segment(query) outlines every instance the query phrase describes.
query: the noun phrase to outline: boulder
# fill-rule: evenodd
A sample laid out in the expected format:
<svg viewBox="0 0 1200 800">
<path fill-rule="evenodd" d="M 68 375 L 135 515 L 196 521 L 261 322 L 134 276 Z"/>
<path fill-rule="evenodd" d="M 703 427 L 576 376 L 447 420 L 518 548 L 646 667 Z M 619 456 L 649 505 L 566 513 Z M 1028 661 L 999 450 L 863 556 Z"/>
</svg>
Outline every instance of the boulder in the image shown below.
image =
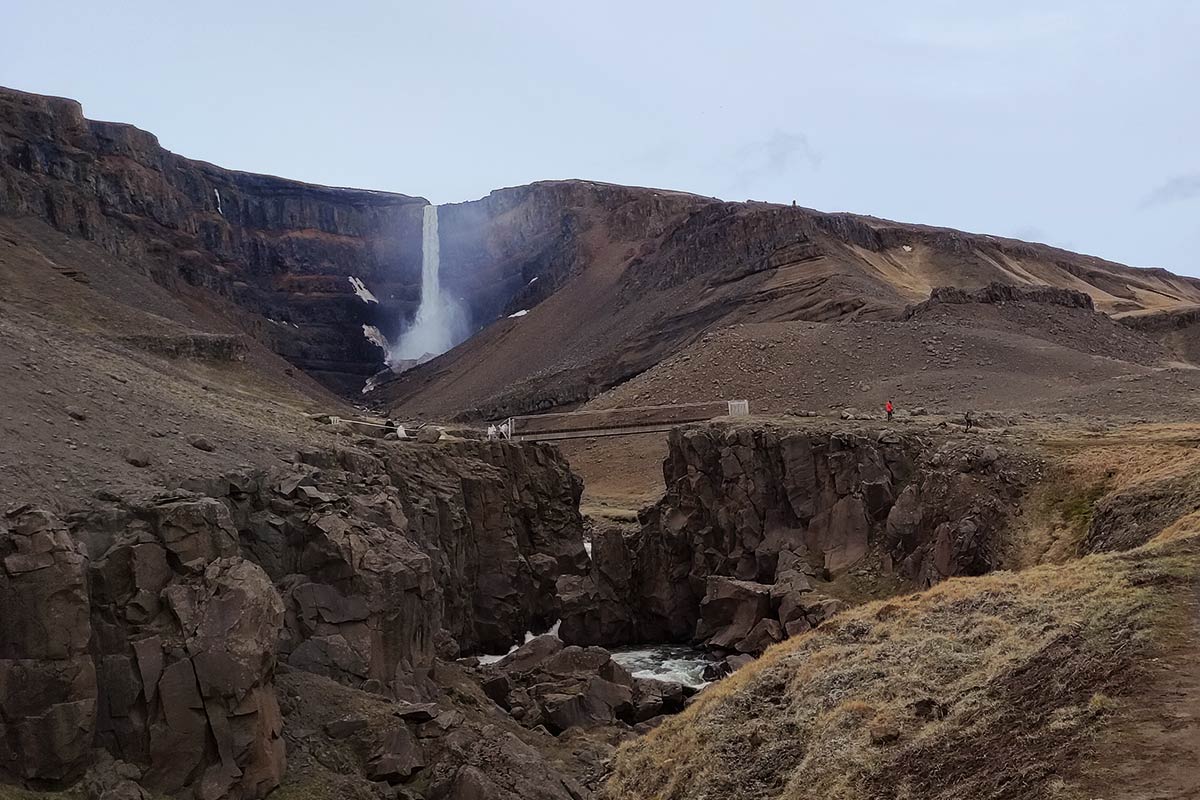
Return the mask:
<svg viewBox="0 0 1200 800">
<path fill-rule="evenodd" d="M 152 462 L 152 458 L 148 451 L 140 447 L 132 446 L 125 448 L 122 452 L 122 458 L 129 464 L 135 467 L 142 468 L 148 467 Z"/>
<path fill-rule="evenodd" d="M 430 721 L 440 714 L 437 703 L 419 703 L 399 702 L 393 711 L 394 715 L 407 722 L 417 724 Z"/>
<path fill-rule="evenodd" d="M 733 647 L 740 652 L 756 656 L 760 655 L 771 645 L 785 639 L 784 629 L 776 619 L 764 618 L 758 622 L 748 635 Z"/>
<path fill-rule="evenodd" d="M 608 681 L 597 675 L 587 680 L 569 685 L 550 686 L 545 684 L 534 687 L 533 693 L 551 733 L 558 734 L 572 728 L 583 728 L 612 724 L 620 718 L 631 717 L 634 707 L 633 688 Z"/>
<path fill-rule="evenodd" d="M 93 763 L 81 783 L 84 797 L 88 800 L 152 800 L 151 795 L 138 784 L 142 774 L 141 769 L 135 765 L 114 759 L 111 755 L 103 751 L 97 751 Z"/>
<path fill-rule="evenodd" d="M 637 678 L 635 682 L 635 705 L 633 716 L 635 722 L 642 723 L 667 714 L 677 713 L 683 709 L 688 694 L 682 685 L 674 682 Z"/>
<path fill-rule="evenodd" d="M 734 649 L 737 643 L 745 639 L 759 622 L 771 615 L 771 586 L 719 576 L 710 576 L 707 582 L 707 591 L 701 604 L 700 619 L 696 629 L 696 639 L 705 641 L 711 646 L 726 649 Z"/>
<path fill-rule="evenodd" d="M 382 741 L 372 754 L 366 765 L 366 775 L 370 780 L 396 783 L 407 779 L 426 765 L 419 743 L 405 725 L 401 725 L 385 734 Z"/>
<path fill-rule="evenodd" d="M 190 446 L 205 452 L 213 452 L 215 449 L 214 445 L 205 437 L 201 435 L 194 434 L 188 436 L 186 440 Z"/>
<path fill-rule="evenodd" d="M 507 655 L 496 664 L 497 669 L 506 673 L 521 672 L 529 672 L 541 666 L 552 657 L 562 651 L 565 645 L 558 637 L 548 634 L 534 637 Z"/>
<path fill-rule="evenodd" d="M 418 442 L 428 444 L 437 443 L 442 437 L 442 432 L 439 428 L 431 426 L 425 426 L 420 429 L 415 437 Z"/>
<path fill-rule="evenodd" d="M 369 723 L 366 718 L 359 716 L 350 716 L 328 722 L 324 726 L 325 734 L 332 739 L 341 739 L 349 737 L 366 729 Z"/>
</svg>

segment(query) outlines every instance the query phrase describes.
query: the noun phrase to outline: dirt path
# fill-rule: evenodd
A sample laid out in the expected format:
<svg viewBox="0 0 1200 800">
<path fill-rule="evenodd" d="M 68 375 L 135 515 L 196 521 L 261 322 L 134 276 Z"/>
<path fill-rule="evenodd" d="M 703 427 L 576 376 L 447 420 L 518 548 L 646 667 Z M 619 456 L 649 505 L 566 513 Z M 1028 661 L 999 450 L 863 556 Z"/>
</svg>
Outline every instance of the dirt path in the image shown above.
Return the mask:
<svg viewBox="0 0 1200 800">
<path fill-rule="evenodd" d="M 1081 781 L 1086 797 L 1101 800 L 1200 800 L 1200 580 L 1198 576 L 1186 618 L 1171 635 L 1173 647 L 1165 654 L 1146 663 L 1147 689 L 1132 702 L 1108 729 L 1096 754 L 1096 769 Z"/>
</svg>

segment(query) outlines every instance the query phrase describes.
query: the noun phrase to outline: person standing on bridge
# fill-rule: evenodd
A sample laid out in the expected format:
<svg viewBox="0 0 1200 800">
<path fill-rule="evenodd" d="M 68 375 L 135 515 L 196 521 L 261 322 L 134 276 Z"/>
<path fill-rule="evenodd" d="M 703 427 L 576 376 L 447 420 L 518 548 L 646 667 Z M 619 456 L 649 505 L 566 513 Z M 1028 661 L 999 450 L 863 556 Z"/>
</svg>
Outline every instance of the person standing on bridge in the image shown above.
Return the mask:
<svg viewBox="0 0 1200 800">
<path fill-rule="evenodd" d="M 885 407 L 887 421 L 892 421 L 894 411 L 894 407 L 892 402 L 890 399 L 886 402 Z"/>
</svg>

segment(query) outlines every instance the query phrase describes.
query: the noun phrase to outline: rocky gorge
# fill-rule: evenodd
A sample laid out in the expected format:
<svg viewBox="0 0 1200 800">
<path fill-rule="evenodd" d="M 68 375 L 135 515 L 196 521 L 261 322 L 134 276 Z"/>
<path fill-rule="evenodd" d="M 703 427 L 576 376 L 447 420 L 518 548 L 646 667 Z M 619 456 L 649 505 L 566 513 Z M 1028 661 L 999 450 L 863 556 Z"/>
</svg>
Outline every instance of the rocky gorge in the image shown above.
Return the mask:
<svg viewBox="0 0 1200 800">
<path fill-rule="evenodd" d="M 823 591 L 852 569 L 900 579 L 906 586 L 928 586 L 955 575 L 980 575 L 999 565 L 1002 533 L 1017 508 L 1033 463 L 988 445 L 966 445 L 923 434 L 763 424 L 748 426 L 714 424 L 710 426 L 676 428 L 670 435 L 664 472 L 668 493 L 658 504 L 641 512 L 639 529 L 630 535 L 614 527 L 596 532 L 591 571 L 587 576 L 566 575 L 558 580 L 564 602 L 563 637 L 593 644 L 615 645 L 631 642 L 696 641 L 729 653 L 758 655 L 771 644 L 814 627 L 847 604 Z"/>
<path fill-rule="evenodd" d="M 0 89 L 0 629 L 0 799 L 337 798 L 425 800 L 970 797 L 1090 800 L 1108 789 L 1087 784 L 1086 764 L 1112 769 L 1157 731 L 1182 732 L 1159 750 L 1188 765 L 1192 680 L 1199 453 L 1194 430 L 1169 416 L 1195 406 L 1190 304 L 1200 298 L 1196 281 L 1023 242 L 845 214 L 584 181 L 536 182 L 434 210 L 420 197 L 318 186 L 224 169 L 174 155 L 133 126 L 87 120 L 76 102 Z M 487 420 L 511 413 L 576 407 L 624 411 L 720 397 L 749 397 L 755 413 L 577 446 L 490 439 Z M 423 217 L 441 253 L 442 288 L 467 312 L 475 335 L 445 354 L 361 392 L 421 300 Z M 1125 415 L 1077 417 L 1098 396 Z M 964 414 L 984 394 L 1014 405 Z M 875 412 L 887 397 L 899 401 L 894 420 Z"/>
<path fill-rule="evenodd" d="M 205 797 L 261 797 L 285 780 L 287 714 L 280 709 L 279 675 L 310 675 L 395 704 L 426 732 L 424 738 L 394 731 L 359 767 L 364 781 L 419 783 L 437 728 L 462 716 L 445 673 L 457 669 L 489 716 L 552 738 L 572 731 L 629 729 L 681 710 L 692 688 L 632 676 L 600 647 L 642 642 L 694 642 L 728 658 L 721 668 L 737 668 L 777 641 L 813 628 L 848 605 L 820 588 L 867 560 L 917 586 L 990 569 L 995 542 L 1019 487 L 1007 458 L 989 448 L 962 447 L 887 431 L 789 430 L 772 425 L 713 425 L 677 429 L 665 468 L 671 492 L 644 516 L 636 535 L 601 529 L 585 553 L 579 482 L 554 447 L 447 438 L 430 445 L 364 437 L 348 448 L 299 451 L 291 467 L 200 476 L 142 502 L 110 495 L 60 518 L 28 504 L 10 508 L 4 519 L 4 575 L 6 694 L 0 699 L 7 780 L 45 787 L 71 785 L 106 752 L 150 791 Z M 558 635 L 534 637 L 497 662 L 475 667 L 473 654 L 506 650 L 559 619 Z"/>
</svg>

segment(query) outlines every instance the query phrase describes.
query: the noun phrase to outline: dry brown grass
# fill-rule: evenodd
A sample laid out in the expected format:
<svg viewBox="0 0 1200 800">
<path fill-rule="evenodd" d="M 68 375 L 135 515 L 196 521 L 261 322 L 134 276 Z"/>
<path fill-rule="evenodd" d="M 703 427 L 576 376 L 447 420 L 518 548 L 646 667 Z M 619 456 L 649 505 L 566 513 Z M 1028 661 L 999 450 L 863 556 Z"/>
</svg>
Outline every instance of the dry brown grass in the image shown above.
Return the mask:
<svg viewBox="0 0 1200 800">
<path fill-rule="evenodd" d="M 1138 662 L 1155 651 L 1165 621 L 1180 613 L 1187 591 L 1193 591 L 1200 555 L 1200 536 L 1180 536 L 1119 555 L 1094 556 L 1064 565 L 948 581 L 924 593 L 863 606 L 806 635 L 772 648 L 763 658 L 703 693 L 689 710 L 621 751 L 604 795 L 612 800 L 684 800 L 688 798 L 773 798 L 839 800 L 847 798 L 1067 798 L 1077 796 L 1070 780 L 1104 722 L 1138 681 Z M 898 734 L 897 741 L 873 741 L 871 730 L 886 721 Z"/>
<path fill-rule="evenodd" d="M 1024 569 L 1041 564 L 1066 562 L 1086 554 L 1085 541 L 1096 503 L 1104 498 L 1145 487 L 1177 481 L 1182 482 L 1200 474 L 1200 426 L 1180 423 L 1128 426 L 1101 435 L 1058 432 L 1040 442 L 1049 467 L 1047 479 L 1031 491 L 1024 505 L 1025 515 L 1014 528 L 1002 566 L 1012 569 Z M 1189 526 L 1180 520 L 1183 531 L 1200 530 L 1200 525 Z"/>
</svg>

